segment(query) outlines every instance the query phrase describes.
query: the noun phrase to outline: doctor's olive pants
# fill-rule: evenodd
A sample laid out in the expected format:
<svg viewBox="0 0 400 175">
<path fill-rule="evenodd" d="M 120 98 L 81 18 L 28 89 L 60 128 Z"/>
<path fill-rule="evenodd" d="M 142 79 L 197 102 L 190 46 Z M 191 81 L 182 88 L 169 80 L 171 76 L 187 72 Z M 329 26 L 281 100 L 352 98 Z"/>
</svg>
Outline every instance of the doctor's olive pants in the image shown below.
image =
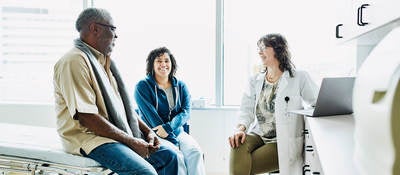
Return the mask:
<svg viewBox="0 0 400 175">
<path fill-rule="evenodd" d="M 231 148 L 230 157 L 230 175 L 251 175 L 255 174 L 271 172 L 275 171 L 279 169 L 278 163 L 278 159 L 277 144 L 275 143 L 264 143 L 260 136 L 252 134 L 247 134 L 246 137 L 245 142 L 237 148 Z"/>
</svg>

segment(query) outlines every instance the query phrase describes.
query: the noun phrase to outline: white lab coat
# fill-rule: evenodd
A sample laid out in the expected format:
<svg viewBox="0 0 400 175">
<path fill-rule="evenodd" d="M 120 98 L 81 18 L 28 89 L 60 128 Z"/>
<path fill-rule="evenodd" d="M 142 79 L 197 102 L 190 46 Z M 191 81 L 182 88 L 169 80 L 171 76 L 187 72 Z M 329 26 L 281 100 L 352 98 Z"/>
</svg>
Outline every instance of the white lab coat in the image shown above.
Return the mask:
<svg viewBox="0 0 400 175">
<path fill-rule="evenodd" d="M 289 71 L 285 71 L 280 79 L 277 90 L 277 95 L 275 101 L 275 112 L 277 141 L 279 165 L 280 175 L 302 175 L 302 167 L 304 164 L 303 155 L 304 135 L 303 137 L 304 120 L 301 115 L 290 114 L 286 111 L 303 109 L 302 101 L 312 105 L 314 105 L 316 101 L 318 93 L 318 86 L 312 80 L 307 72 L 303 71 L 296 71 L 293 78 L 289 76 Z M 248 133 L 257 127 L 257 120 L 255 120 L 255 112 L 256 106 L 263 84 L 265 77 L 265 73 L 260 73 L 250 78 L 249 86 L 245 91 L 242 98 L 239 117 L 239 124 L 245 125 Z M 285 97 L 289 97 L 289 101 L 285 102 Z"/>
</svg>

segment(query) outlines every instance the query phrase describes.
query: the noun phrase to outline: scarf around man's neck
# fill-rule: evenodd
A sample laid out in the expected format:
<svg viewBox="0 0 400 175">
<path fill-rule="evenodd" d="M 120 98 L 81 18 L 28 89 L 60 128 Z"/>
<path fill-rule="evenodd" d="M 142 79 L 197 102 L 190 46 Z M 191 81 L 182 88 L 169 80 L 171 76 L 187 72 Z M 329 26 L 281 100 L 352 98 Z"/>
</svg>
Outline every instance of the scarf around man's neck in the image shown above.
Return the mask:
<svg viewBox="0 0 400 175">
<path fill-rule="evenodd" d="M 88 46 L 80 39 L 76 39 L 74 42 L 74 46 L 86 54 L 89 60 L 102 94 L 106 108 L 108 116 L 110 122 L 117 127 L 132 136 L 140 138 L 143 136 L 139 128 L 138 122 L 138 118 L 134 111 L 124 84 L 118 70 L 115 65 L 111 59 L 111 65 L 110 69 L 117 82 L 118 90 L 120 94 L 122 101 L 123 105 L 119 102 L 118 97 L 113 88 L 106 73 L 104 68 L 98 61 Z M 124 117 L 123 112 L 126 114 L 126 118 Z"/>
</svg>

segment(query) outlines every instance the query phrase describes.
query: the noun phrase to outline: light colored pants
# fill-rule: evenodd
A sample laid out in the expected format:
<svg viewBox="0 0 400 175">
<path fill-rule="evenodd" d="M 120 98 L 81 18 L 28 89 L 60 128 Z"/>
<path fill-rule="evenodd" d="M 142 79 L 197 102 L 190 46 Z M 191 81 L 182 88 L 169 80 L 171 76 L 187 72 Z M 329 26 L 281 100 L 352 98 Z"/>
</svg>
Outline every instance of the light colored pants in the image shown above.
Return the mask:
<svg viewBox="0 0 400 175">
<path fill-rule="evenodd" d="M 206 175 L 203 157 L 203 153 L 198 143 L 194 139 L 193 137 L 189 135 L 185 132 L 181 132 L 178 136 L 177 139 L 179 143 L 179 147 L 164 139 L 160 139 L 161 144 L 168 147 L 173 148 L 181 159 L 179 165 L 179 175 Z"/>
<path fill-rule="evenodd" d="M 247 134 L 246 137 L 245 142 L 237 148 L 231 149 L 230 158 L 230 175 L 250 175 L 275 171 L 279 169 L 278 163 L 278 159 L 277 144 L 275 143 L 269 143 L 265 144 L 261 138 L 261 137 L 257 135 Z"/>
</svg>

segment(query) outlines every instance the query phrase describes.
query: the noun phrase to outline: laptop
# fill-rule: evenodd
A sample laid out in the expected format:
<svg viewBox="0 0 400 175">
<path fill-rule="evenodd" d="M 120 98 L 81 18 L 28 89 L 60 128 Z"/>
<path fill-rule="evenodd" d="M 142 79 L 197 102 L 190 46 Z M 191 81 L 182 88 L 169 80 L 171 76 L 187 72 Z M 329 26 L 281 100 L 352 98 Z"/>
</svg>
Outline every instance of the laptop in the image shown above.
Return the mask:
<svg viewBox="0 0 400 175">
<path fill-rule="evenodd" d="M 311 109 L 299 110 L 294 110 L 289 112 L 292 113 L 304 115 L 313 117 L 326 116 L 338 115 L 353 114 L 352 102 L 353 90 L 354 85 L 355 77 L 330 77 L 328 78 L 323 78 L 315 107 Z"/>
</svg>

